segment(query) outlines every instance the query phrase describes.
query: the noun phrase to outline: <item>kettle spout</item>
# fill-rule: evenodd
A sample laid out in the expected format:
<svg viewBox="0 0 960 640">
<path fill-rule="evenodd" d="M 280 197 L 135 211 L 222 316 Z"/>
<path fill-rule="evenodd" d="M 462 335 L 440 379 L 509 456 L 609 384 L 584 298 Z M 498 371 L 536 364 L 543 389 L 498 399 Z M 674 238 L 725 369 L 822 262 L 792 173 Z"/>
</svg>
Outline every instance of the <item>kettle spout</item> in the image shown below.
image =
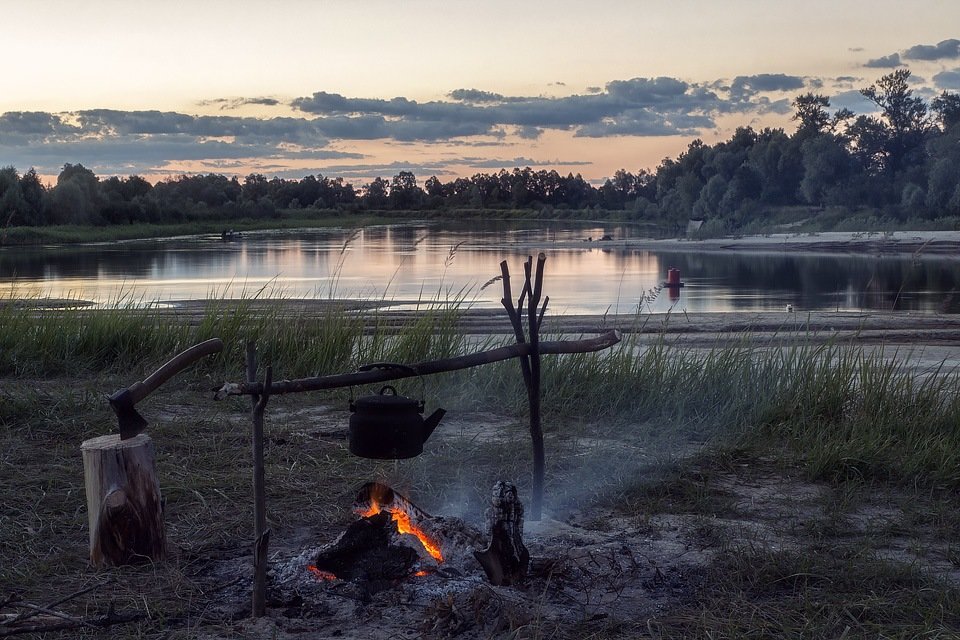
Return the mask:
<svg viewBox="0 0 960 640">
<path fill-rule="evenodd" d="M 446 412 L 444 409 L 440 408 L 435 411 L 429 416 L 424 419 L 423 438 L 423 442 L 425 443 L 435 429 L 439 424 Z"/>
</svg>

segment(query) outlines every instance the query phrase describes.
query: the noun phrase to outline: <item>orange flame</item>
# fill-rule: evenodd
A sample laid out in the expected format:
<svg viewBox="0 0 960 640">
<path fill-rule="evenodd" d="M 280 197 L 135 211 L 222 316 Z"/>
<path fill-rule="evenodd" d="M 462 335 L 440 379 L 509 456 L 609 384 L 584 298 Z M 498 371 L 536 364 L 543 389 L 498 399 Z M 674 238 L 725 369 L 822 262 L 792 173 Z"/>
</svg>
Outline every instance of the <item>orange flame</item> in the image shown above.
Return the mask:
<svg viewBox="0 0 960 640">
<path fill-rule="evenodd" d="M 420 570 L 412 574 L 416 577 L 423 577 L 431 574 L 430 573 L 430 572 L 426 570 Z"/>
<path fill-rule="evenodd" d="M 418 539 L 429 554 L 438 562 L 442 563 L 444 559 L 438 543 L 431 538 L 421 529 L 412 522 L 410 516 L 405 512 L 401 510 L 386 509 L 382 508 L 376 498 L 371 495 L 370 502 L 370 507 L 365 510 L 357 510 L 358 515 L 362 517 L 369 517 L 377 514 L 382 511 L 386 511 L 391 514 L 392 518 L 397 524 L 398 532 L 402 534 L 407 533 L 414 535 Z"/>
<path fill-rule="evenodd" d="M 313 565 L 308 565 L 307 569 L 315 575 L 319 579 L 325 581 L 332 581 L 338 579 L 336 575 L 332 573 L 325 571 L 321 570 Z"/>
</svg>

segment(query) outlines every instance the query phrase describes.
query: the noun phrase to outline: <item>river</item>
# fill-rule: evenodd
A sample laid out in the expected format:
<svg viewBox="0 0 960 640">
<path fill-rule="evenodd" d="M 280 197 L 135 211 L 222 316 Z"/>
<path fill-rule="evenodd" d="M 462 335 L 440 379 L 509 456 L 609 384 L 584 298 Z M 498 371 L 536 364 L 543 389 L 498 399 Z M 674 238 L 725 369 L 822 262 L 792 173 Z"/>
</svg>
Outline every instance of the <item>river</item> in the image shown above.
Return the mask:
<svg viewBox="0 0 960 640">
<path fill-rule="evenodd" d="M 507 260 L 513 274 L 521 274 L 526 255 L 541 248 L 547 255 L 545 286 L 553 313 L 617 313 L 681 311 L 714 312 L 782 310 L 789 304 L 797 310 L 878 310 L 960 313 L 960 261 L 951 258 L 828 254 L 679 251 L 662 251 L 625 247 L 599 239 L 607 234 L 615 240 L 636 238 L 641 231 L 628 225 L 541 223 L 524 229 L 507 223 L 461 225 L 416 223 L 406 225 L 374 226 L 355 231 L 341 229 L 243 233 L 225 241 L 220 235 L 63 246 L 0 249 L 0 286 L 16 297 L 86 300 L 102 305 L 165 303 L 177 300 L 217 297 L 356 298 L 401 303 L 461 300 L 478 307 L 499 307 L 500 284 L 483 285 L 500 273 L 499 261 Z M 670 267 L 680 269 L 683 288 L 661 288 Z"/>
</svg>

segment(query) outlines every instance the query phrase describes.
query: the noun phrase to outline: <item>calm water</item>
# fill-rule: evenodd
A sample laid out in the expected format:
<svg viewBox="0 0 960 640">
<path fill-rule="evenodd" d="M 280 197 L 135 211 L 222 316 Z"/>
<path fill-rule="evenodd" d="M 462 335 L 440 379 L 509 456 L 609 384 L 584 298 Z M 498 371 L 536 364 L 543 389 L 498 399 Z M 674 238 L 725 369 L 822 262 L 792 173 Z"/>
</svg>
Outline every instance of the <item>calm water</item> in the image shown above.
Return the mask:
<svg viewBox="0 0 960 640">
<path fill-rule="evenodd" d="M 545 283 L 552 313 L 632 313 L 642 301 L 644 311 L 723 311 L 780 310 L 790 303 L 799 311 L 818 309 L 874 309 L 960 313 L 960 260 L 827 255 L 672 252 L 606 248 L 597 242 L 551 249 L 551 243 L 611 234 L 618 239 L 640 233 L 627 227 L 552 226 L 518 230 L 499 224 L 455 228 L 426 225 L 372 227 L 353 235 L 343 230 L 249 233 L 231 243 L 212 236 L 155 241 L 28 249 L 0 249 L 0 284 L 18 295 L 84 299 L 106 304 L 117 300 L 154 302 L 211 297 L 260 296 L 383 299 L 397 301 L 446 299 L 462 292 L 479 307 L 499 307 L 500 283 L 483 288 L 483 284 L 500 273 L 499 262 L 506 259 L 516 277 L 533 243 L 548 254 Z M 685 288 L 650 294 L 665 279 L 668 267 L 680 268 Z"/>
</svg>

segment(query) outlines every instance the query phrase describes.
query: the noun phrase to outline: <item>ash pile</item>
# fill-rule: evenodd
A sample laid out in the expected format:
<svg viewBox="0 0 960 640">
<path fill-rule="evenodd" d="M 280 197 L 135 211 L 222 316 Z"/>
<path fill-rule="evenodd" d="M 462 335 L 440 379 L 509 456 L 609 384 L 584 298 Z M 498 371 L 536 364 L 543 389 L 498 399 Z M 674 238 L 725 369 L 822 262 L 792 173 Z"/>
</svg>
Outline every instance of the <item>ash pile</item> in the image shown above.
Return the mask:
<svg viewBox="0 0 960 640">
<path fill-rule="evenodd" d="M 623 530 L 604 534 L 549 520 L 536 523 L 536 532 L 524 540 L 523 507 L 512 484 L 500 481 L 494 486 L 485 532 L 457 518 L 431 515 L 383 483 L 369 483 L 360 490 L 353 508 L 358 517 L 334 541 L 273 562 L 269 576 L 268 607 L 270 622 L 283 634 L 317 633 L 322 623 L 323 637 L 366 638 L 431 637 L 494 637 L 527 629 L 580 626 L 584 632 L 626 619 L 636 621 L 689 596 L 690 582 L 682 568 L 653 566 L 641 552 L 648 542 Z M 235 593 L 248 595 L 239 582 Z"/>
</svg>

